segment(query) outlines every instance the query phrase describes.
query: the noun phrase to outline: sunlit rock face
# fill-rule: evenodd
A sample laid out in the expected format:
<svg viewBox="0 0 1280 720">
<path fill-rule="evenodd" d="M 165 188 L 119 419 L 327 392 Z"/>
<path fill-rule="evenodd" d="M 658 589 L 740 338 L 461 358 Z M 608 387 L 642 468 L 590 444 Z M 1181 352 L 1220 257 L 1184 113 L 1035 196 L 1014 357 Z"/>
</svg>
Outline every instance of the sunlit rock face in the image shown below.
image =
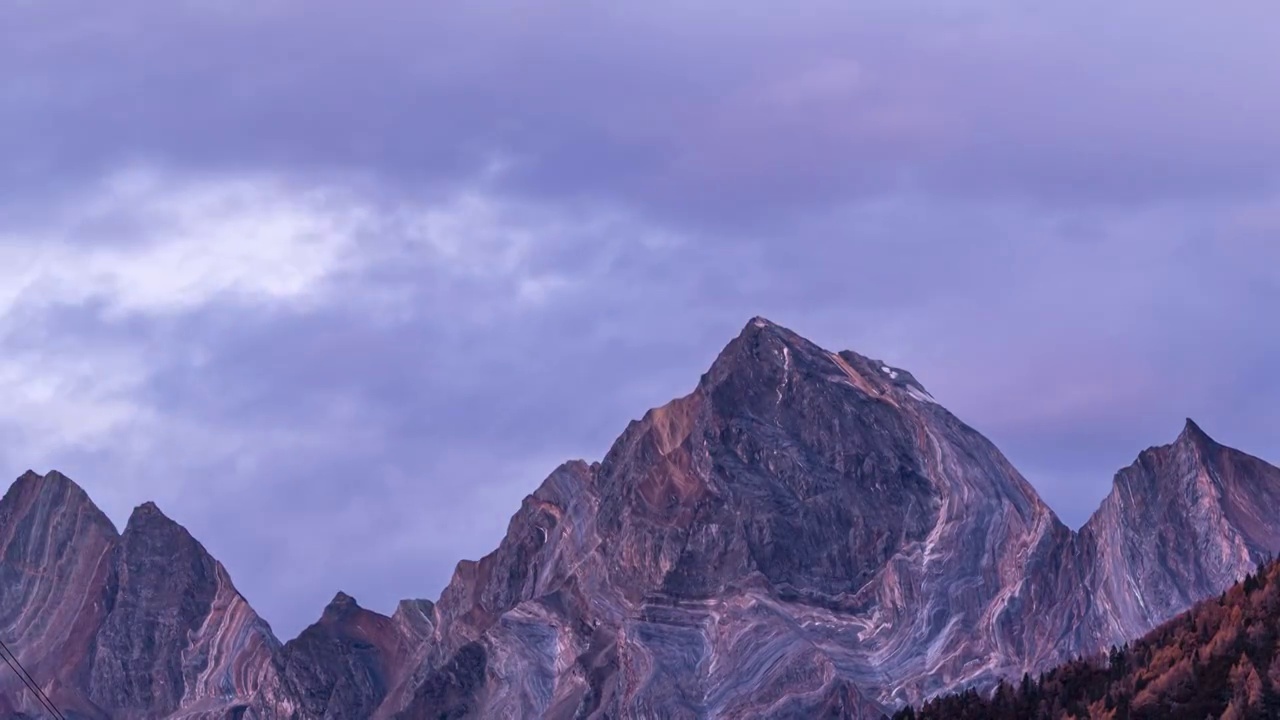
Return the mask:
<svg viewBox="0 0 1280 720">
<path fill-rule="evenodd" d="M 404 601 L 390 618 L 364 609 L 342 592 L 299 637 L 282 646 L 199 544 L 151 504 L 139 507 L 120 536 L 77 487 L 60 475 L 25 475 L 0 502 L 0 631 L 70 718 L 314 718 L 875 718 L 897 703 L 1048 667 L 1063 658 L 1133 637 L 1243 575 L 1262 554 L 1280 549 L 1280 470 L 1212 441 L 1192 423 L 1173 445 L 1149 450 L 1117 477 L 1114 491 L 1078 535 L 1063 525 L 991 443 L 943 409 L 911 374 L 851 352 L 831 353 L 764 319 L 755 319 L 728 345 L 691 393 L 632 422 L 600 463 L 567 462 L 522 502 L 497 550 L 479 561 L 462 561 L 438 602 Z M 34 698 L 4 676 L 1 710 L 45 718 Z"/>
<path fill-rule="evenodd" d="M 92 718 L 220 717 L 251 705 L 279 646 L 269 629 L 234 588 L 226 571 L 181 527 L 167 518 L 150 502 L 136 509 L 121 535 L 75 484 L 55 471 L 43 477 L 30 472 L 19 479 L 0 503 L 0 580 L 4 641 L 65 716 Z M 12 707 L 35 717 L 46 717 L 46 709 L 7 668 L 0 684 Z"/>
<path fill-rule="evenodd" d="M 881 705 L 1019 670 L 1036 657 L 1038 643 L 1069 610 L 1028 612 L 1057 589 L 1026 582 L 1037 571 L 1057 578 L 1071 534 L 992 445 L 939 406 L 910 374 L 849 352 L 834 355 L 767 321 L 755 320 L 727 347 L 691 395 L 651 412 L 628 428 L 599 466 L 566 465 L 525 503 L 498 552 L 475 565 L 463 564 L 440 602 L 443 636 L 435 664 L 445 670 L 425 679 L 397 717 L 433 717 L 456 712 L 498 717 L 745 717 L 879 716 Z"/>
<path fill-rule="evenodd" d="M 1110 499 L 1080 535 L 1065 527 L 991 443 L 939 406 L 911 374 L 850 352 L 834 354 L 759 318 L 727 347 L 693 392 L 633 422 L 599 465 L 567 464 L 525 502 L 498 551 L 478 563 L 462 563 L 440 602 L 441 622 L 433 658 L 379 712 L 386 717 L 817 717 L 877 717 L 882 708 L 931 694 L 1048 667 L 1064 657 L 1128 639 L 1240 577 L 1262 552 L 1280 547 L 1280 519 L 1265 514 L 1280 486 L 1274 467 L 1212 443 L 1196 429 L 1189 455 L 1186 434 L 1172 448 L 1145 452 L 1180 458 L 1154 464 L 1131 489 L 1132 469 L 1117 476 L 1117 492 L 1133 492 L 1147 511 L 1116 514 Z M 1186 484 L 1217 477 L 1219 489 L 1187 501 Z M 1162 558 L 1182 558 L 1162 573 L 1143 569 Z M 1119 528 L 1103 540 L 1100 527 Z M 1133 612 L 1129 600 L 1152 611 Z"/>
<path fill-rule="evenodd" d="M 89 717 L 103 717 L 87 697 L 95 642 L 109 612 L 108 580 L 113 571 L 113 555 L 119 536 L 115 527 L 78 486 L 57 472 L 42 476 L 29 471 L 17 480 L 0 501 L 0 640 L 15 653 L 53 702 L 70 717 L 77 712 Z M 8 666 L 0 665 L 0 708 L 13 713 L 25 711 L 36 717 L 47 717 L 41 705 L 24 688 Z"/>
<path fill-rule="evenodd" d="M 1128 637 L 1171 618 L 1197 600 L 1218 593 L 1252 569 L 1258 561 L 1280 547 L 1280 471 L 1258 459 L 1216 443 L 1190 419 L 1174 444 L 1143 451 L 1135 463 L 1117 474 L 1112 491 L 1080 532 L 1080 541 L 1095 559 L 1092 581 L 1098 619 L 1103 636 Z"/>
</svg>

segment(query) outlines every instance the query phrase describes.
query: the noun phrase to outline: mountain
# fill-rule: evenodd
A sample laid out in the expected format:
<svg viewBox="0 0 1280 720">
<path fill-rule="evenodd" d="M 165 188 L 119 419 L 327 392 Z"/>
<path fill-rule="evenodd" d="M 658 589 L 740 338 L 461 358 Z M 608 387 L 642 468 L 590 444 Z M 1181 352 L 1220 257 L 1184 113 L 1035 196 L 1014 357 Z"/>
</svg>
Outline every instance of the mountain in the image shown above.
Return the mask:
<svg viewBox="0 0 1280 720">
<path fill-rule="evenodd" d="M 251 702 L 280 647 L 266 623 L 258 617 L 234 587 L 227 572 L 183 529 L 148 502 L 135 510 L 121 535 L 75 483 L 56 471 L 42 477 L 30 472 L 22 475 L 0 502 L 0 589 L 0 635 L 66 717 L 131 719 L 161 717 L 198 717 Z M 0 687 L 7 697 L 21 687 L 15 676 L 7 675 Z M 25 690 L 18 705 L 30 712 L 39 705 Z"/>
<path fill-rule="evenodd" d="M 945 410 L 910 373 L 849 351 L 833 353 L 759 317 L 724 349 L 691 393 L 632 421 L 600 463 L 566 462 L 524 500 L 496 551 L 476 562 L 462 561 L 438 601 L 404 601 L 391 618 L 373 613 L 341 593 L 300 637 L 281 646 L 200 545 L 150 503 L 139 508 L 120 535 L 74 484 L 59 474 L 23 476 L 0 504 L 0 633 L 69 717 L 374 718 L 879 717 L 886 709 L 967 686 L 983 687 L 1136 637 L 1202 598 L 1215 594 L 1280 545 L 1280 519 L 1264 513 L 1280 491 L 1280 470 L 1216 443 L 1191 422 L 1173 445 L 1148 450 L 1117 476 L 1112 493 L 1078 534 L 1064 526 L 993 444 Z M 38 716 L 38 704 L 6 677 L 12 707 Z"/>
<path fill-rule="evenodd" d="M 98 632 L 109 615 L 107 585 L 114 573 L 113 552 L 120 539 L 116 528 L 79 487 L 55 471 L 43 477 L 29 471 L 20 477 L 0 500 L 0 630 L 0 640 L 15 651 L 32 676 L 39 679 L 45 690 L 68 715 L 83 712 L 92 718 L 93 704 L 89 701 L 91 660 Z M 7 668 L 0 668 L 0 697 L 6 698 L 3 703 L 28 707 L 34 699 L 16 696 L 20 685 Z"/>
<path fill-rule="evenodd" d="M 1108 653 L 1074 659 L 1034 679 L 1028 677 L 1020 683 L 1003 683 L 988 697 L 971 690 L 930 700 L 919 711 L 907 707 L 895 713 L 894 720 L 1000 720 L 1090 718 L 1105 720 L 1201 720 L 1206 717 L 1224 720 L 1266 720 L 1280 716 L 1280 562 L 1271 561 L 1216 598 L 1204 601 L 1130 645 L 1112 647 Z"/>
<path fill-rule="evenodd" d="M 1280 471 L 1260 460 L 1217 444 L 1189 419 L 1183 431 L 1173 445 L 1145 450 L 1134 464 L 1118 473 L 1113 489 L 1081 531 L 1081 542 L 1094 557 L 1094 581 L 1102 636 L 1133 637 L 1132 629 L 1152 627 L 1201 599 L 1216 594 L 1242 576 L 1262 555 L 1280 548 L 1280 520 L 1273 510 L 1280 506 Z"/>
<path fill-rule="evenodd" d="M 566 707 L 566 715 L 605 716 L 623 707 L 639 715 L 670 717 L 809 716 L 829 706 L 839 715 L 877 714 L 891 687 L 907 698 L 1020 668 L 1025 636 L 1036 636 L 1047 616 L 1008 613 L 1011 604 L 1031 595 L 1022 578 L 1054 560 L 1052 549 L 1072 536 L 991 444 L 943 410 L 910 374 L 850 353 L 832 354 L 778 326 L 756 319 L 727 347 L 691 394 L 650 412 L 627 429 L 599 465 L 566 465 L 526 502 L 497 552 L 475 565 L 463 564 L 438 604 L 442 627 L 456 628 L 438 647 L 434 662 L 445 665 L 465 653 L 485 669 L 485 685 L 472 691 L 413 695 L 399 718 L 429 717 L 465 706 L 485 715 L 537 716 Z"/>
</svg>

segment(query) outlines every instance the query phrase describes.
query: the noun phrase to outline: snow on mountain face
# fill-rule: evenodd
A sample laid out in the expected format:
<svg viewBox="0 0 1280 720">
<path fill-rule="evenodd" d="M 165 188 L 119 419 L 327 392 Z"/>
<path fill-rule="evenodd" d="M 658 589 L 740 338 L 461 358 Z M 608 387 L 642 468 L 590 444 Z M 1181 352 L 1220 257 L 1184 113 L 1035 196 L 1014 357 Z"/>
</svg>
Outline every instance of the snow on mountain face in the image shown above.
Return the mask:
<svg viewBox="0 0 1280 720">
<path fill-rule="evenodd" d="M 1280 544 L 1280 519 L 1266 513 L 1280 494 L 1280 470 L 1211 441 L 1192 423 L 1174 445 L 1149 450 L 1118 476 L 1112 493 L 1078 535 L 1066 528 L 991 443 L 943 409 L 910 373 L 851 352 L 831 353 L 759 317 L 726 347 L 692 393 L 633 421 L 600 463 L 567 462 L 525 499 L 496 551 L 477 562 L 463 561 L 438 602 L 405 601 L 391 619 L 363 609 L 342 593 L 299 638 L 281 647 L 201 546 L 150 506 L 140 508 L 122 536 L 65 477 L 23 476 L 0 504 L 0 630 L 28 667 L 50 678 L 51 695 L 84 717 L 402 718 L 481 717 L 605 718 L 610 717 L 877 717 L 889 705 L 1032 670 L 1136 636 L 1199 598 L 1215 594 Z M 35 717 L 39 707 L 11 683 L 0 686 Z M 102 602 L 70 605 L 64 587 Z M 82 548 L 71 556 L 48 550 L 53 545 Z"/>
</svg>

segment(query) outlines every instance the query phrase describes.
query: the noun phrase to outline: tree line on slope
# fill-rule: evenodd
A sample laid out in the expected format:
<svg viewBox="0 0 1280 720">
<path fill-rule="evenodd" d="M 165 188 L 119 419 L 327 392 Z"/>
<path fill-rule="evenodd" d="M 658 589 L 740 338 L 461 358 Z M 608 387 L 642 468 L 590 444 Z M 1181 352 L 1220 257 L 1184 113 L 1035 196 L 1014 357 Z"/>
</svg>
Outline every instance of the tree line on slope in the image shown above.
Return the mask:
<svg viewBox="0 0 1280 720">
<path fill-rule="evenodd" d="M 1004 680 L 989 696 L 970 690 L 929 700 L 918 708 L 909 706 L 892 715 L 893 720 L 1124 720 L 1260 720 L 1280 717 L 1280 561 L 1264 561 L 1240 583 L 1156 628 L 1141 639 L 1098 656 L 1075 658 L 1035 678 L 1025 674 L 1016 684 Z"/>
</svg>

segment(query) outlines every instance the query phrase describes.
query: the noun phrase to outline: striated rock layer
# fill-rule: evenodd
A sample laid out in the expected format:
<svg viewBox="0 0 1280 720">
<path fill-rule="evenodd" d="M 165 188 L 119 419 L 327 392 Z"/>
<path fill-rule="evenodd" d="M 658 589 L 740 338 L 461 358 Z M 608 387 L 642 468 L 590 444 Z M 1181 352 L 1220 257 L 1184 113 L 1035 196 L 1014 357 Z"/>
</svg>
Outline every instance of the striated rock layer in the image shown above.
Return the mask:
<svg viewBox="0 0 1280 720">
<path fill-rule="evenodd" d="M 121 535 L 75 484 L 56 471 L 42 477 L 28 471 L 0 501 L 0 636 L 67 718 L 232 717 L 258 700 L 259 688 L 275 686 L 272 664 L 280 643 L 234 587 L 227 572 L 186 531 L 148 503 L 135 510 Z M 0 689 L 15 706 L 36 717 L 45 717 L 43 707 L 6 667 Z"/>
<path fill-rule="evenodd" d="M 1236 582 L 1261 556 L 1274 554 L 1280 545 L 1280 471 L 1260 460 L 1217 444 L 1189 419 L 1184 430 L 1173 445 L 1145 450 L 1134 464 L 1118 473 L 1112 491 L 1080 532 L 1080 543 L 1094 560 L 1090 568 L 1100 636 L 1131 637 L 1135 628 L 1150 628 Z"/>
<path fill-rule="evenodd" d="M 831 353 L 770 322 L 756 318 L 724 350 L 692 393 L 633 421 L 600 463 L 567 462 L 525 500 L 496 551 L 477 562 L 463 561 L 437 603 L 405 600 L 390 618 L 363 609 L 342 593 L 300 637 L 282 646 L 199 544 L 149 503 L 137 509 L 121 535 L 65 476 L 24 474 L 0 503 L 0 638 L 13 648 L 69 718 L 605 718 L 874 717 L 904 701 L 1048 667 L 1064 657 L 1135 637 L 1199 599 L 1218 592 L 1280 546 L 1280 518 L 1268 511 L 1280 497 L 1280 470 L 1213 441 L 1191 422 L 1173 445 L 1144 451 L 1079 534 L 1067 529 L 991 443 L 943 409 L 911 374 L 851 352 Z M 43 718 L 34 699 L 7 676 L 0 683 L 9 708 Z"/>
</svg>

